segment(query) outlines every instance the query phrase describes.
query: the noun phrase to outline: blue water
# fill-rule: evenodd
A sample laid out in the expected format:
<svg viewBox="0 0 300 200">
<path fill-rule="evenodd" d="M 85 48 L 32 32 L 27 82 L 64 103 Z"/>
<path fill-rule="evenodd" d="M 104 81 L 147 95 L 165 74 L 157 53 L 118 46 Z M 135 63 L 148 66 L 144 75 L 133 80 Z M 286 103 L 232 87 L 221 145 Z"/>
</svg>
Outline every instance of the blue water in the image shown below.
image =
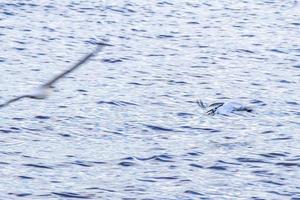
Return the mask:
<svg viewBox="0 0 300 200">
<path fill-rule="evenodd" d="M 300 199 L 300 59 L 300 6 L 297 0 L 274 1 L 270 0 L 244 1 L 231 0 L 219 1 L 195 1 L 191 0 L 173 1 L 143 1 L 139 0 L 113 1 L 100 1 L 96 0 L 82 1 L 60 0 L 38 1 L 5 1 L 0 2 L 0 86 L 0 103 L 39 85 L 77 61 L 80 57 L 93 50 L 95 41 L 107 40 L 115 46 L 107 47 L 87 64 L 58 83 L 48 99 L 41 101 L 25 99 L 0 110 L 0 199 L 145 199 L 179 200 L 202 199 Z M 198 98 L 208 103 L 233 100 L 254 108 L 254 113 L 241 113 L 228 116 L 206 116 L 196 104 Z"/>
</svg>

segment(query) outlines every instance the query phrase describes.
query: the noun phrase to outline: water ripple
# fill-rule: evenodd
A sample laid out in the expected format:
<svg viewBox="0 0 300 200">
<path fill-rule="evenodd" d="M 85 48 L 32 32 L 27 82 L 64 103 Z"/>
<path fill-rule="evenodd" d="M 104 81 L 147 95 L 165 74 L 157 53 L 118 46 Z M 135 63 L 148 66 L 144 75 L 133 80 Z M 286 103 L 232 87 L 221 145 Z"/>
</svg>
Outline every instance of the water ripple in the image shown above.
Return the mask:
<svg viewBox="0 0 300 200">
<path fill-rule="evenodd" d="M 0 39 L 1 45 L 0 68 L 2 77 L 0 81 L 0 98 L 1 102 L 28 91 L 64 70 L 88 53 L 101 40 L 114 46 L 107 47 L 89 62 L 60 81 L 47 99 L 20 101 L 11 106 L 1 109 L 0 140 L 1 171 L 0 190 L 0 199 L 148 199 L 295 199 L 300 199 L 299 152 L 300 103 L 299 98 L 300 55 L 299 2 L 294 0 L 272 1 L 239 1 L 235 0 L 213 1 L 113 1 L 64 1 L 53 0 L 44 2 L 16 1 L 0 3 Z M 240 102 L 254 108 L 254 112 L 248 115 L 220 116 L 206 116 L 195 102 L 199 99 L 208 102 Z"/>
</svg>

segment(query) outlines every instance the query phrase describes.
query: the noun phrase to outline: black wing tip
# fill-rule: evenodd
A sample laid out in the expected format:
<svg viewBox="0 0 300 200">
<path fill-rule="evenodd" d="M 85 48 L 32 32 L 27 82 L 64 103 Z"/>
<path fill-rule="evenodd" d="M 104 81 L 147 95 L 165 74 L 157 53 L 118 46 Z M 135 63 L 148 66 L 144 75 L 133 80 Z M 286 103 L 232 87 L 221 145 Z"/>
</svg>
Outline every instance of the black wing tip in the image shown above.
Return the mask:
<svg viewBox="0 0 300 200">
<path fill-rule="evenodd" d="M 207 108 L 206 107 L 202 100 L 199 99 L 195 102 L 197 102 L 198 106 L 202 108 L 203 109 Z"/>
</svg>

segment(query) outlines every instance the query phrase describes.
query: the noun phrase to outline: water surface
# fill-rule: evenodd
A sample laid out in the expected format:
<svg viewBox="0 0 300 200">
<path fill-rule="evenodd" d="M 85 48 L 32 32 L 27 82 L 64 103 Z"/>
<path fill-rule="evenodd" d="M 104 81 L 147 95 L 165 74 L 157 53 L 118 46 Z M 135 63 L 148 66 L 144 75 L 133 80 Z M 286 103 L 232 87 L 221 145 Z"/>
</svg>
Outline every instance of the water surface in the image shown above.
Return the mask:
<svg viewBox="0 0 300 200">
<path fill-rule="evenodd" d="M 277 1 L 195 1 L 191 0 L 177 1 L 99 1 L 93 0 L 77 2 L 68 0 L 30 1 L 15 0 L 0 2 L 0 40 L 1 44 L 0 63 L 0 101 L 4 101 L 37 86 L 69 66 L 94 48 L 93 42 L 105 39 L 110 41 L 113 47 L 108 47 L 90 62 L 57 84 L 50 98 L 41 101 L 23 100 L 1 110 L 0 127 L 0 199 L 109 199 L 254 199 L 300 199 L 300 150 L 299 146 L 300 112 L 299 88 L 300 84 L 300 26 L 299 3 L 293 0 Z M 209 103 L 234 100 L 254 108 L 254 113 L 241 113 L 230 116 L 205 116 L 196 103 L 197 98 Z"/>
</svg>

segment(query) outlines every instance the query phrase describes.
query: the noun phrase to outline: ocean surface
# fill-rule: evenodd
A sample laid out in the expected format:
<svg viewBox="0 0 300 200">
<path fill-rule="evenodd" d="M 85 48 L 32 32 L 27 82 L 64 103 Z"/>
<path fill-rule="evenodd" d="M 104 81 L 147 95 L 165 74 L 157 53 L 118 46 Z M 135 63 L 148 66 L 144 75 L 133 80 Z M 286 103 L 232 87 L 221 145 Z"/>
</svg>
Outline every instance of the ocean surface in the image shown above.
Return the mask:
<svg viewBox="0 0 300 200">
<path fill-rule="evenodd" d="M 105 48 L 88 63 L 56 84 L 49 98 L 44 100 L 23 99 L 0 110 L 0 199 L 71 199 L 174 200 L 213 199 L 300 200 L 300 2 L 293 0 L 257 0 L 253 1 L 227 0 L 222 1 L 210 0 L 159 0 L 155 1 L 129 0 L 99 1 L 49 0 L 45 1 L 1 0 L 0 5 L 0 103 L 31 90 L 69 67 L 95 48 L 95 42 L 104 40 L 113 45 Z M 199 99 L 206 103 L 234 101 L 254 108 L 252 113 L 242 112 L 227 116 L 219 115 L 207 116 L 196 103 Z"/>
</svg>

